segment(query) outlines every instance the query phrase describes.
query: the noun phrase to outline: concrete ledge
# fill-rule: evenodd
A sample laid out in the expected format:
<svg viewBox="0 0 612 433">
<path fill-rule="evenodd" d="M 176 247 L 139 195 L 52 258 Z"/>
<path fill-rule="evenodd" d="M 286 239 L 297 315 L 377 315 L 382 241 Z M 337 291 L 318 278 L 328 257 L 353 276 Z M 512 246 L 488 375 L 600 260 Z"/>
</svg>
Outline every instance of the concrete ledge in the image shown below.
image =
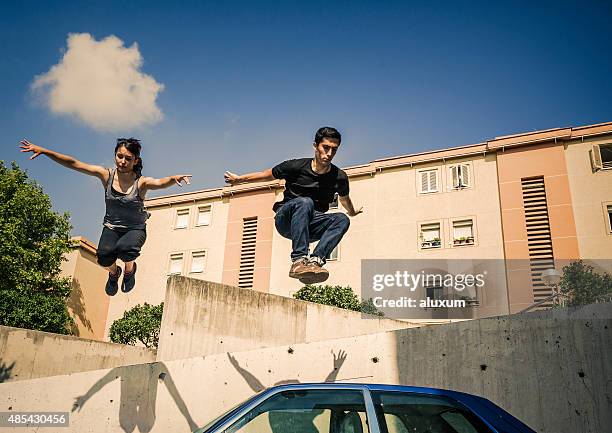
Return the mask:
<svg viewBox="0 0 612 433">
<path fill-rule="evenodd" d="M 144 348 L 84 339 L 76 337 L 11 327 L 0 326 L 0 382 L 14 381 L 74 373 L 153 361 L 155 360 L 155 351 Z"/>
<path fill-rule="evenodd" d="M 180 359 L 211 354 L 325 340 L 421 326 L 421 324 L 386 319 L 338 308 L 297 300 L 276 295 L 178 276 L 168 278 L 157 360 Z"/>
</svg>

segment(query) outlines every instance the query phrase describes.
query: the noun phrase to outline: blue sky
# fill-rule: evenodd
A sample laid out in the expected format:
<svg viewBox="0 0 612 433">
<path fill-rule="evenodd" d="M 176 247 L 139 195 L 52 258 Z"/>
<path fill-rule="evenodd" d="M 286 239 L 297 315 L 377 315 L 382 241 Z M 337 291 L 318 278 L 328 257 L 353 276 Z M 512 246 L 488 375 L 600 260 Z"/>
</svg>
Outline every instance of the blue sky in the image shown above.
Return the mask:
<svg viewBox="0 0 612 433">
<path fill-rule="evenodd" d="M 193 185 L 181 190 L 176 186 L 155 195 L 222 186 L 224 169 L 240 173 L 262 169 L 288 158 L 310 156 L 314 131 L 323 124 L 337 127 L 343 134 L 343 144 L 334 162 L 344 167 L 388 156 L 474 143 L 497 136 L 540 129 L 612 121 L 612 27 L 612 2 L 369 2 L 111 2 L 40 2 L 4 5 L 0 20 L 2 47 L 0 126 L 3 137 L 0 160 L 17 160 L 51 197 L 56 210 L 72 213 L 73 233 L 98 241 L 104 209 L 103 192 L 98 180 L 66 169 L 41 156 L 32 162 L 17 151 L 21 137 L 91 163 L 110 165 L 116 136 L 136 136 L 143 140 L 144 174 L 156 177 L 186 173 L 193 174 Z M 113 34 L 128 47 L 136 42 L 144 63 L 139 70 L 164 86 L 155 101 L 164 119 L 152 125 L 101 131 L 71 116 L 52 113 L 30 89 L 35 78 L 60 62 L 70 34 L 89 33 L 97 42 Z"/>
</svg>

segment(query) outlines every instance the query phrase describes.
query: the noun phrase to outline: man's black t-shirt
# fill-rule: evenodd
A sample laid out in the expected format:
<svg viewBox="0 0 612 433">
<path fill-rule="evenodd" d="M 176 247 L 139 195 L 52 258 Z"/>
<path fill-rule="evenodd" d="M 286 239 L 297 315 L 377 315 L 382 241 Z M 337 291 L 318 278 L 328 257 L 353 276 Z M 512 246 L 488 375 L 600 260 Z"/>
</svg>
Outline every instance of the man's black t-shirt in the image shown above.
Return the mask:
<svg viewBox="0 0 612 433">
<path fill-rule="evenodd" d="M 272 173 L 275 179 L 286 179 L 285 188 L 283 200 L 275 203 L 273 208 L 275 212 L 283 204 L 292 199 L 298 197 L 309 197 L 313 199 L 316 210 L 322 212 L 329 210 L 329 204 L 333 201 L 336 191 L 341 196 L 347 196 L 349 193 L 349 186 L 348 177 L 344 171 L 332 164 L 330 171 L 324 174 L 318 174 L 313 171 L 311 166 L 312 158 L 303 158 L 284 161 L 272 168 Z"/>
</svg>

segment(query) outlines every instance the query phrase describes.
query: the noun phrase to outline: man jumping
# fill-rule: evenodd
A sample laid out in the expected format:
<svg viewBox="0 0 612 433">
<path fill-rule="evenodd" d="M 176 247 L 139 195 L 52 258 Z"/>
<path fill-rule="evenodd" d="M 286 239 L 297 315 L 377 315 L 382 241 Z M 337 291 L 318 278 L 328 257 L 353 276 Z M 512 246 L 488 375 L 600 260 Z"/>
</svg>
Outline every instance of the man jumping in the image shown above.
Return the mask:
<svg viewBox="0 0 612 433">
<path fill-rule="evenodd" d="M 328 279 L 329 272 L 323 268 L 327 258 L 340 241 L 350 226 L 349 218 L 344 213 L 326 213 L 337 192 L 341 203 L 351 217 L 358 215 L 364 209 L 355 210 L 349 194 L 349 180 L 345 172 L 331 163 L 341 143 L 341 135 L 335 128 L 322 127 L 316 133 L 313 145 L 315 151 L 314 158 L 307 158 L 287 160 L 270 169 L 259 172 L 240 175 L 225 171 L 225 181 L 231 185 L 250 182 L 269 181 L 276 179 L 285 179 L 285 188 L 283 200 L 274 204 L 276 230 L 284 237 L 292 240 L 291 265 L 289 276 L 298 279 L 305 284 L 320 283 Z M 319 241 L 312 254 L 308 256 L 309 242 Z"/>
</svg>

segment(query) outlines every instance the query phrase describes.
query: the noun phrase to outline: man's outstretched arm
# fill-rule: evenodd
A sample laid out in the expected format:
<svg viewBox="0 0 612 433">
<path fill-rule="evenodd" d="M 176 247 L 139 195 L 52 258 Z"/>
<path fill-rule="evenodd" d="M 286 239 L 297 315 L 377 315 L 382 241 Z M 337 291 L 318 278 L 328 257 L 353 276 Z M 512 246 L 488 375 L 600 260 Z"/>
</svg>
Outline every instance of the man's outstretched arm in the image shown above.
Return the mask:
<svg viewBox="0 0 612 433">
<path fill-rule="evenodd" d="M 255 172 L 242 175 L 238 175 L 227 171 L 224 174 L 224 178 L 226 183 L 233 185 L 241 183 L 259 182 L 266 181 L 270 181 L 275 179 L 272 173 L 272 169 L 267 169 L 260 172 Z"/>
<path fill-rule="evenodd" d="M 355 210 L 354 206 L 351 199 L 349 195 L 345 195 L 347 196 L 339 196 L 339 200 L 342 205 L 347 211 L 348 215 L 352 217 L 357 215 L 363 212 L 363 207 L 361 207 L 357 210 Z"/>
</svg>

